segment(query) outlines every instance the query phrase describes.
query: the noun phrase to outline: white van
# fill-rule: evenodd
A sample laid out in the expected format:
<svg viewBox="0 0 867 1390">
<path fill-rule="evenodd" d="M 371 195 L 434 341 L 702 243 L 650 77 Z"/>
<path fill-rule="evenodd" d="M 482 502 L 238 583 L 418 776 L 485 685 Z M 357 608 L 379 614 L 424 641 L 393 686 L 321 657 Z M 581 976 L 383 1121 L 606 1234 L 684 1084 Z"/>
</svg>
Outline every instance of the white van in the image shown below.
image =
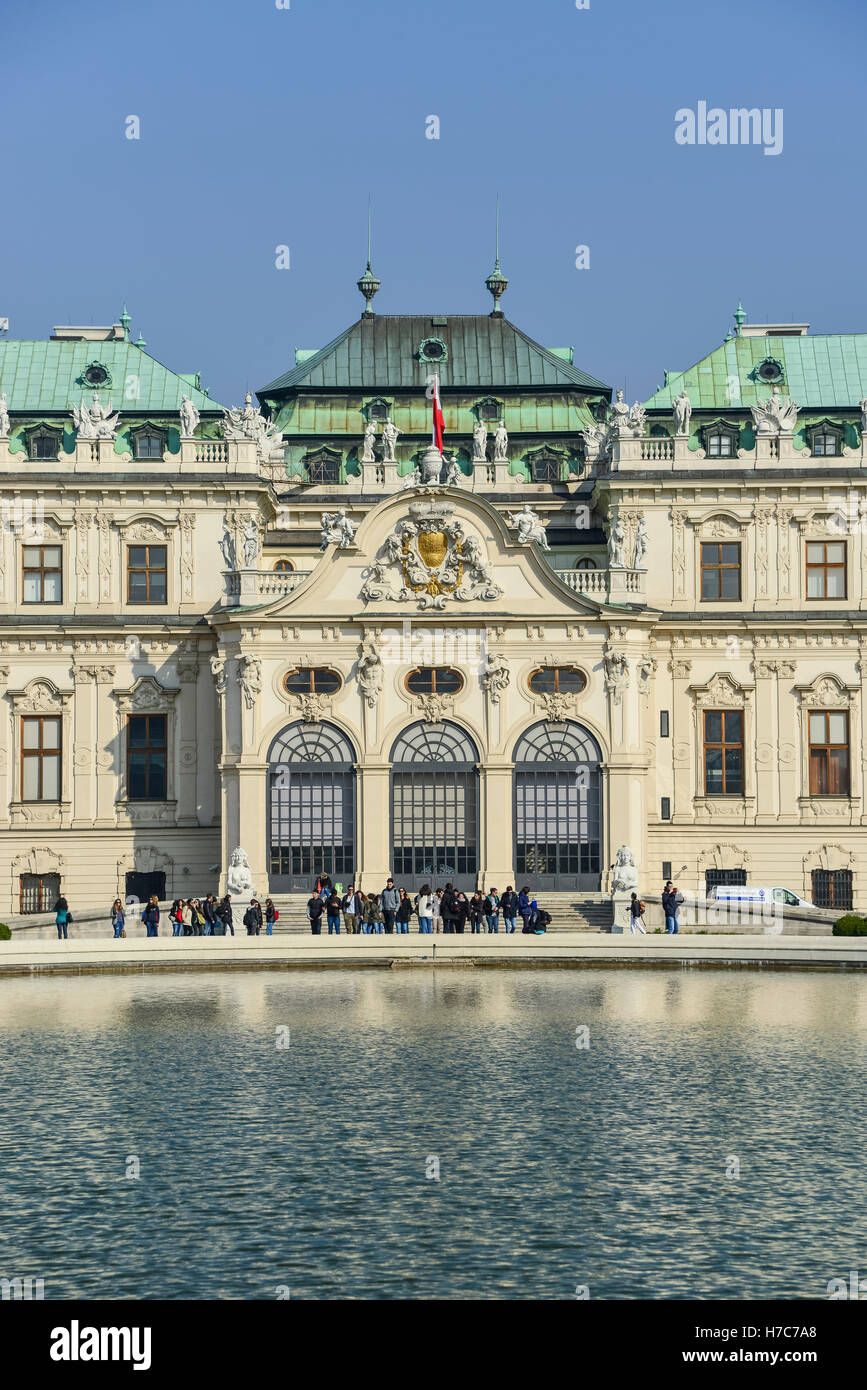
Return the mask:
<svg viewBox="0 0 867 1390">
<path fill-rule="evenodd" d="M 775 903 L 782 906 L 797 907 L 816 911 L 815 905 L 805 900 L 797 894 L 786 888 L 778 886 L 759 887 L 740 885 L 719 885 L 712 888 L 707 898 L 728 905 L 758 903 Z"/>
</svg>

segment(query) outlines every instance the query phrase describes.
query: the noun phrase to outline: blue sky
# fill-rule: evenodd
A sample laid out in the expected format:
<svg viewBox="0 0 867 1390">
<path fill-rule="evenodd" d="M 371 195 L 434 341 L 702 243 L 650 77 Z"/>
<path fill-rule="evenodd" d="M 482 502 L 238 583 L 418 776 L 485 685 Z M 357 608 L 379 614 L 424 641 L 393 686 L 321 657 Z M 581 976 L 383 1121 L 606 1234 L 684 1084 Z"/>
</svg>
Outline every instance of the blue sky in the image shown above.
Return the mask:
<svg viewBox="0 0 867 1390">
<path fill-rule="evenodd" d="M 697 0 L 592 0 L 584 11 L 571 0 L 376 0 L 293 0 L 286 11 L 270 0 L 79 0 L 4 7 L 0 101 L 0 317 L 10 317 L 10 337 L 47 337 L 54 323 L 111 323 L 125 301 L 151 352 L 176 371 L 199 371 L 216 398 L 230 403 L 287 370 L 295 347 L 321 347 L 357 317 L 363 303 L 354 285 L 365 265 L 367 193 L 373 197 L 373 266 L 383 283 L 375 305 L 380 312 L 488 312 L 484 279 L 493 265 L 494 197 L 501 198 L 501 263 L 511 282 L 502 305 L 509 318 L 546 345 L 574 345 L 577 365 L 643 399 L 662 381 L 663 368 L 682 369 L 721 341 L 740 297 L 752 321 L 808 321 L 816 332 L 867 330 L 867 286 L 863 272 L 865 102 L 863 98 L 867 6 L 860 0 L 701 3 Z M 674 141 L 675 111 L 707 105 L 784 109 L 784 151 L 771 157 L 755 146 L 679 146 Z M 590 269 L 574 268 L 578 244 L 590 247 Z M 289 245 L 291 269 L 275 269 L 278 245 Z M 129 115 L 140 117 L 140 140 L 124 138 Z M 429 114 L 440 119 L 440 140 L 424 138 Z"/>
</svg>

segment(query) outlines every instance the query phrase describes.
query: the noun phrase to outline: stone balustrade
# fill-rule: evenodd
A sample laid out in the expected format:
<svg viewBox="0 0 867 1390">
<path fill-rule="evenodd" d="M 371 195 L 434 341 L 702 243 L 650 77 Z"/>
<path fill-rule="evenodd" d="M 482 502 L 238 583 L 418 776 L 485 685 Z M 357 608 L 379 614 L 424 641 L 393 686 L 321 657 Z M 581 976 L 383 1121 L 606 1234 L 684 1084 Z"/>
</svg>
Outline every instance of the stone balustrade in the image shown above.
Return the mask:
<svg viewBox="0 0 867 1390">
<path fill-rule="evenodd" d="M 641 604 L 646 602 L 646 570 L 622 568 L 613 570 L 605 568 L 592 570 L 556 570 L 557 577 L 575 591 L 603 602 Z"/>
<path fill-rule="evenodd" d="M 233 571 L 223 571 L 225 589 L 222 607 L 247 607 L 267 603 L 291 592 L 301 584 L 312 571 L 289 571 L 259 570 L 252 568 L 244 568 Z"/>
</svg>

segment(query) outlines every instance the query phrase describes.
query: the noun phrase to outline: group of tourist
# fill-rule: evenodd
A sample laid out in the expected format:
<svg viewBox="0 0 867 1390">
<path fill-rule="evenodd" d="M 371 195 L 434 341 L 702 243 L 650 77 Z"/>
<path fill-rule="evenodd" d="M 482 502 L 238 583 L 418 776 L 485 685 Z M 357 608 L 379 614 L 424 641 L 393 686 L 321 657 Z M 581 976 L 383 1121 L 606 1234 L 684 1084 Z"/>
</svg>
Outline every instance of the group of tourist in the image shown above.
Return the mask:
<svg viewBox="0 0 867 1390">
<path fill-rule="evenodd" d="M 665 934 L 679 934 L 678 923 L 679 908 L 683 901 L 683 897 L 670 879 L 665 884 L 661 897 L 663 911 L 665 919 Z M 644 923 L 644 914 L 647 906 L 633 890 L 629 906 L 630 924 L 630 934 L 646 934 L 646 927 Z"/>
<path fill-rule="evenodd" d="M 530 896 L 529 885 L 516 892 L 510 884 L 500 896 L 496 888 L 483 892 L 477 890 L 469 896 L 449 883 L 435 890 L 425 883 L 413 897 L 390 877 L 379 894 L 366 895 L 352 883 L 345 892 L 341 883 L 333 884 L 328 876 L 319 876 L 307 905 L 307 914 L 313 935 L 321 935 L 324 919 L 328 934 L 340 934 L 342 924 L 348 934 L 409 934 L 412 916 L 417 917 L 419 934 L 462 934 L 468 929 L 471 934 L 498 933 L 501 916 L 506 934 L 514 934 L 519 917 L 523 933 L 542 934 L 552 918 Z"/>
<path fill-rule="evenodd" d="M 166 913 L 173 937 L 235 935 L 231 894 L 227 894 L 218 900 L 215 894 L 210 893 L 204 898 L 175 899 Z M 243 915 L 243 924 L 248 935 L 259 935 L 264 927 L 265 935 L 272 935 L 275 922 L 279 919 L 279 911 L 269 896 L 263 905 L 255 898 L 251 900 Z M 161 917 L 161 910 L 156 896 L 151 896 L 142 909 L 140 919 L 149 938 L 158 936 Z M 115 939 L 126 937 L 126 926 L 129 919 L 129 907 L 116 897 L 109 914 Z M 58 921 L 58 936 L 62 929 Z"/>
</svg>

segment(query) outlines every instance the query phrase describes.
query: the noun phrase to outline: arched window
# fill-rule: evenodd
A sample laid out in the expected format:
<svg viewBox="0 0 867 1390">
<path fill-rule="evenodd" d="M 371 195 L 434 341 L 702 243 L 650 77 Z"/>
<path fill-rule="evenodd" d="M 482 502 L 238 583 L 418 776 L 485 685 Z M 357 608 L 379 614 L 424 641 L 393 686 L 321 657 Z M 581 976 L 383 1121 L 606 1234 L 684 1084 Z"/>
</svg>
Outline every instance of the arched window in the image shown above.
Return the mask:
<svg viewBox="0 0 867 1390">
<path fill-rule="evenodd" d="M 273 567 L 274 572 L 292 572 L 295 568 L 293 562 L 287 559 L 281 559 L 276 562 Z"/>
<path fill-rule="evenodd" d="M 428 882 L 437 887 L 450 880 L 464 887 L 474 887 L 478 868 L 478 751 L 470 735 L 449 720 L 437 723 L 417 722 L 400 733 L 391 750 L 392 774 L 392 866 L 394 874 L 416 883 Z"/>
<path fill-rule="evenodd" d="M 310 890 L 317 875 L 327 873 L 334 882 L 350 882 L 355 870 L 355 752 L 346 734 L 330 723 L 307 724 L 299 722 L 282 729 L 270 747 L 269 864 L 271 891 Z"/>
<path fill-rule="evenodd" d="M 40 461 L 57 460 L 59 452 L 59 435 L 51 430 L 39 429 L 29 435 L 29 459 Z"/>
<path fill-rule="evenodd" d="M 515 870 L 518 880 L 524 880 L 535 889 L 597 891 L 601 888 L 601 752 L 592 734 L 574 721 L 542 721 L 530 727 L 519 739 L 513 753 L 515 794 Z"/>
<path fill-rule="evenodd" d="M 574 568 L 577 570 L 581 570 L 585 571 L 590 570 L 595 570 L 598 568 L 595 560 L 590 557 L 581 557 L 575 564 Z"/>
<path fill-rule="evenodd" d="M 528 684 L 533 692 L 537 694 L 562 693 L 579 693 L 586 687 L 587 681 L 583 672 L 576 668 L 568 666 L 547 666 L 532 672 L 528 678 Z"/>
<path fill-rule="evenodd" d="M 405 684 L 408 691 L 415 695 L 440 694 L 456 694 L 463 688 L 463 678 L 457 670 L 445 667 L 420 667 L 408 673 Z"/>
<path fill-rule="evenodd" d="M 329 668 L 299 668 L 289 672 L 283 679 L 284 687 L 289 694 L 300 696 L 312 694 L 332 694 L 339 690 L 342 683 L 339 673 Z"/>
</svg>

